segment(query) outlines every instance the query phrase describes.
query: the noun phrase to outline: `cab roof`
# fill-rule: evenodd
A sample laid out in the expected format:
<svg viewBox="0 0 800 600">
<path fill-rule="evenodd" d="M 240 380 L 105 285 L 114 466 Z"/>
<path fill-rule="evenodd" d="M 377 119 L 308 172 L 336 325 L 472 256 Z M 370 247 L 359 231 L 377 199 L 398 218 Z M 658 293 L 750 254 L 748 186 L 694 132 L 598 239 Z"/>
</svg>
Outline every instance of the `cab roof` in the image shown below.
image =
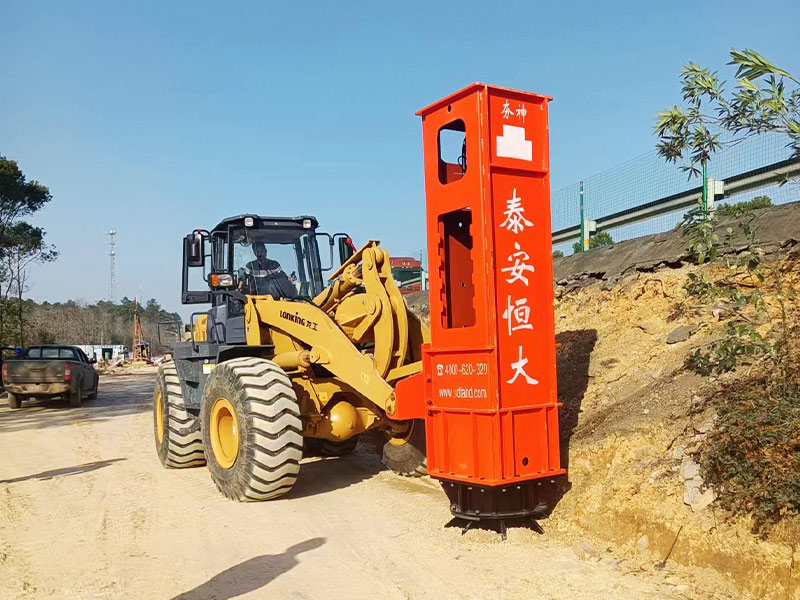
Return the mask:
<svg viewBox="0 0 800 600">
<path fill-rule="evenodd" d="M 307 219 L 312 221 L 312 229 L 318 227 L 319 223 L 315 216 L 307 215 L 303 215 L 292 217 L 286 217 L 264 216 L 253 214 L 241 214 L 223 219 L 212 231 L 225 230 L 231 225 L 243 224 L 245 218 L 249 217 L 254 219 L 254 222 L 258 222 L 258 225 L 282 226 L 291 225 L 302 225 L 302 222 Z"/>
</svg>

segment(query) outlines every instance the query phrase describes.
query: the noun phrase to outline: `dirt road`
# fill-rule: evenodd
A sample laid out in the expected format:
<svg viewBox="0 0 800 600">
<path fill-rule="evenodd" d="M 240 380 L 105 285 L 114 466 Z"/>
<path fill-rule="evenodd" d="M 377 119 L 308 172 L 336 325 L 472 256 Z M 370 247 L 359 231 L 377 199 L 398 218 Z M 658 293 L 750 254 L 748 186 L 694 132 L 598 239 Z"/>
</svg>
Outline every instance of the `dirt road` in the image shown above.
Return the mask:
<svg viewBox="0 0 800 600">
<path fill-rule="evenodd" d="M 297 484 L 288 496 L 267 503 L 239 504 L 224 499 L 215 489 L 204 467 L 178 471 L 163 470 L 154 451 L 150 406 L 153 376 L 102 377 L 99 398 L 76 410 L 59 401 L 35 402 L 11 412 L 0 399 L 0 598 L 258 598 L 283 599 L 529 598 L 577 600 L 587 598 L 697 598 L 691 586 L 669 571 L 641 572 L 604 551 L 597 560 L 578 559 L 570 542 L 521 528 L 511 528 L 506 543 L 490 530 L 473 530 L 462 537 L 458 529 L 442 527 L 449 519 L 447 500 L 434 481 L 403 479 L 383 469 L 378 458 L 365 443 L 349 458 L 304 461 Z"/>
</svg>

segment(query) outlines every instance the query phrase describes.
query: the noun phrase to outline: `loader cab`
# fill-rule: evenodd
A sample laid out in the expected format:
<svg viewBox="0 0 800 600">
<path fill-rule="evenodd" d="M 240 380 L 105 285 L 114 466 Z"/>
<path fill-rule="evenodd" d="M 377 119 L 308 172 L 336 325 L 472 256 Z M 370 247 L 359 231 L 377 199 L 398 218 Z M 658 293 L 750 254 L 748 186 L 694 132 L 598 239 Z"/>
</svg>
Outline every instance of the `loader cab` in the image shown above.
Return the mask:
<svg viewBox="0 0 800 600">
<path fill-rule="evenodd" d="M 324 289 L 326 274 L 352 254 L 352 243 L 346 234 L 329 234 L 317 231 L 318 221 L 313 216 L 283 217 L 266 217 L 255 215 L 239 215 L 224 220 L 211 230 L 196 230 L 184 238 L 182 304 L 212 304 L 208 314 L 208 340 L 218 343 L 233 344 L 245 343 L 244 321 L 243 316 L 245 295 L 270 295 L 276 298 L 309 302 Z M 339 253 L 333 252 L 338 241 Z"/>
</svg>

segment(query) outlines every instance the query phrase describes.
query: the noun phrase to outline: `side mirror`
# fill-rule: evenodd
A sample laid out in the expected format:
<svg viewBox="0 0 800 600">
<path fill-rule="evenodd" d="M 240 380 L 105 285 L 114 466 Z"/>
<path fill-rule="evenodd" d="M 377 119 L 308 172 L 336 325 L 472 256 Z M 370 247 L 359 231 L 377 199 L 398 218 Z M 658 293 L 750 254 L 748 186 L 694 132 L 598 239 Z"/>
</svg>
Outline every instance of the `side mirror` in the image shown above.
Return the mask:
<svg viewBox="0 0 800 600">
<path fill-rule="evenodd" d="M 95 358 L 94 356 L 89 359 L 89 364 L 96 364 L 97 362 L 96 356 Z"/>
<path fill-rule="evenodd" d="M 315 235 L 317 239 L 322 238 L 326 240 L 326 242 L 318 243 L 320 251 L 320 270 L 324 272 L 333 269 L 333 260 L 334 256 L 333 252 L 334 242 L 334 238 L 330 234 L 322 232 L 317 232 Z M 328 248 L 328 264 L 324 265 L 324 247 L 327 242 Z"/>
<path fill-rule="evenodd" d="M 196 232 L 186 236 L 184 239 L 184 251 L 186 258 L 186 263 L 188 267 L 203 267 L 205 260 L 205 239 L 201 232 Z"/>
<path fill-rule="evenodd" d="M 350 237 L 338 237 L 338 248 L 340 260 L 340 264 L 344 264 L 347 260 L 355 254 L 355 248 L 352 241 Z"/>
</svg>

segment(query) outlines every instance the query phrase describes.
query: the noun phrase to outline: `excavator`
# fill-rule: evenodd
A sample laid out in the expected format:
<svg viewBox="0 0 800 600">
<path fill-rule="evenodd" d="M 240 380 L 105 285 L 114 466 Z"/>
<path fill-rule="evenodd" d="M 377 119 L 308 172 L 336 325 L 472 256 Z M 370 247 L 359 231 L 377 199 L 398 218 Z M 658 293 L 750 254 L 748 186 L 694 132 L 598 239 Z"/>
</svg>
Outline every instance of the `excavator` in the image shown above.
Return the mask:
<svg viewBox="0 0 800 600">
<path fill-rule="evenodd" d="M 195 229 L 183 238 L 182 303 L 210 305 L 210 309 L 192 314 L 187 339 L 171 346 L 172 360 L 160 366 L 154 393 L 153 409 L 156 451 L 163 466 L 173 469 L 206 465 L 217 488 L 227 497 L 242 502 L 273 499 L 288 493 L 297 479 L 304 449 L 331 456 L 351 453 L 363 433 L 377 429 L 383 436 L 382 460 L 392 471 L 405 476 L 431 475 L 442 483 L 454 517 L 468 520 L 535 517 L 544 513 L 564 471 L 560 466 L 555 368 L 547 128 L 547 96 L 476 83 L 422 109 L 427 239 L 429 262 L 430 328 L 409 310 L 392 276 L 389 253 L 374 239 L 356 249 L 349 234 L 325 234 L 314 216 L 278 217 L 245 214 L 227 218 L 211 229 Z M 444 140 L 460 136 L 449 155 Z"/>
</svg>

